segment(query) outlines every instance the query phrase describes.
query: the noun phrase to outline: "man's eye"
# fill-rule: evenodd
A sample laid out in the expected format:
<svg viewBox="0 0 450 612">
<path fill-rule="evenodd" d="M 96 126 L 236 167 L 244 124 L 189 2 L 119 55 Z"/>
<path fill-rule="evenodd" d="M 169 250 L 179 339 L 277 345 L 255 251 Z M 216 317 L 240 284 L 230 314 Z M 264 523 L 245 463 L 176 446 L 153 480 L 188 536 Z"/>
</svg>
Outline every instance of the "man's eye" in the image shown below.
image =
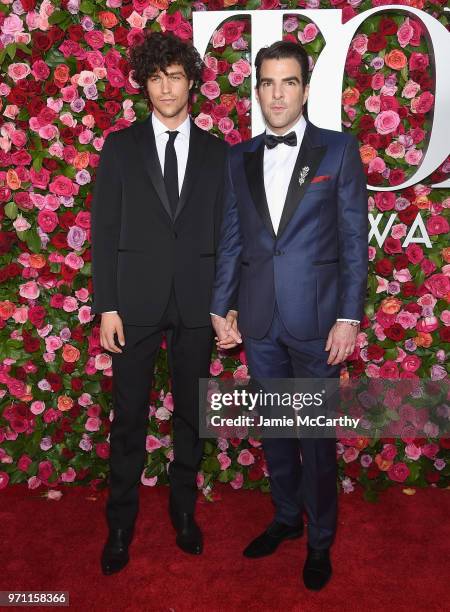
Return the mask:
<svg viewBox="0 0 450 612">
<path fill-rule="evenodd" d="M 173 81 L 178 81 L 182 78 L 181 77 L 177 75 L 175 75 L 168 77 Z"/>
</svg>

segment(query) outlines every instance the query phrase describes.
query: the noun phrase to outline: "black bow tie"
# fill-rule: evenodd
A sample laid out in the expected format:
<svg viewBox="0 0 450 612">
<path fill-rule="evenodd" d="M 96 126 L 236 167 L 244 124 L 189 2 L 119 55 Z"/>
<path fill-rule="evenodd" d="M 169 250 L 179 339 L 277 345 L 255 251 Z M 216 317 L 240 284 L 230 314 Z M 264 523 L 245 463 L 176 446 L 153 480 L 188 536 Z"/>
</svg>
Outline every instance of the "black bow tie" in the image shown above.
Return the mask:
<svg viewBox="0 0 450 612">
<path fill-rule="evenodd" d="M 265 146 L 269 149 L 276 147 L 279 143 L 284 143 L 289 146 L 297 146 L 297 137 L 295 132 L 291 131 L 286 135 L 282 136 L 278 136 L 270 134 L 265 133 Z"/>
</svg>

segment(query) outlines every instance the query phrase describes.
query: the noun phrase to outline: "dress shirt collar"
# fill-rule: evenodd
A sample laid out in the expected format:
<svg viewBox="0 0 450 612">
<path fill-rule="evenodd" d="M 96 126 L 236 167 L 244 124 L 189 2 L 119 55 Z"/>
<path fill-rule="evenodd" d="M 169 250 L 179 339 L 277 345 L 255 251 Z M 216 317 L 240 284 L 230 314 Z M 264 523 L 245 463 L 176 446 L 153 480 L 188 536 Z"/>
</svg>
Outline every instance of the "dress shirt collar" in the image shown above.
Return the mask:
<svg viewBox="0 0 450 612">
<path fill-rule="evenodd" d="M 162 134 L 168 131 L 172 131 L 166 126 L 156 117 L 155 113 L 152 113 L 152 124 L 155 136 L 156 139 Z M 184 121 L 175 129 L 182 135 L 189 140 L 190 132 L 190 116 L 188 115 Z"/>
<path fill-rule="evenodd" d="M 280 136 L 283 136 L 292 131 L 295 131 L 297 138 L 297 146 L 299 146 L 302 140 L 307 124 L 303 114 L 302 114 L 298 121 L 291 128 Z M 279 135 L 281 134 L 275 134 L 267 125 L 265 130 L 267 134 Z"/>
</svg>

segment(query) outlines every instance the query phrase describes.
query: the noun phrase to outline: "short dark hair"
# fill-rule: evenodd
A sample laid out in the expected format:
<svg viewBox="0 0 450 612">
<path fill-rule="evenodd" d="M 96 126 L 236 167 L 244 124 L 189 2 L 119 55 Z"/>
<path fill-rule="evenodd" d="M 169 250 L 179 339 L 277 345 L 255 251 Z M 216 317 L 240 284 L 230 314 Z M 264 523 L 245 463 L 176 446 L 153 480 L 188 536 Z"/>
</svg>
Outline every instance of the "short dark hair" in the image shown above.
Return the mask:
<svg viewBox="0 0 450 612">
<path fill-rule="evenodd" d="M 134 72 L 133 77 L 143 91 L 144 95 L 148 98 L 147 79 L 152 75 L 160 71 L 165 72 L 168 67 L 173 64 L 182 64 L 188 80 L 194 80 L 194 89 L 198 84 L 202 75 L 203 62 L 196 48 L 190 43 L 185 42 L 170 33 L 164 34 L 160 32 L 147 31 L 143 40 L 129 48 L 129 63 Z"/>
<path fill-rule="evenodd" d="M 304 48 L 301 45 L 294 42 L 281 40 L 276 42 L 269 46 L 260 49 L 255 58 L 256 78 L 256 87 L 259 88 L 260 84 L 260 73 L 263 60 L 293 58 L 299 63 L 301 69 L 302 83 L 304 87 L 307 84 L 309 79 L 309 66 L 308 55 Z"/>
</svg>

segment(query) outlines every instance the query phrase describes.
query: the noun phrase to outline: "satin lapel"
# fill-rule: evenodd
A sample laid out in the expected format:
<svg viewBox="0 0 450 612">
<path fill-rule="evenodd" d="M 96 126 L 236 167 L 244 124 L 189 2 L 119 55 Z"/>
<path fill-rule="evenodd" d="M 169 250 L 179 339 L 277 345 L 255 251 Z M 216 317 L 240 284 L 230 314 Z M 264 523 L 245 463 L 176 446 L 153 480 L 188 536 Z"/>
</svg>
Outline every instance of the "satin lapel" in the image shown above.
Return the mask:
<svg viewBox="0 0 450 612">
<path fill-rule="evenodd" d="M 266 196 L 264 181 L 264 138 L 255 151 L 244 152 L 244 161 L 245 171 L 250 192 L 255 206 L 264 224 L 273 238 L 276 237 L 272 223 Z"/>
<path fill-rule="evenodd" d="M 177 219 L 187 202 L 190 192 L 195 184 L 200 171 L 204 170 L 203 165 L 206 152 L 208 145 L 208 137 L 206 132 L 195 125 L 191 119 L 190 130 L 190 136 L 188 156 L 184 178 L 179 200 L 174 220 Z"/>
<path fill-rule="evenodd" d="M 166 191 L 165 185 L 156 147 L 154 132 L 152 126 L 150 113 L 147 119 L 143 122 L 139 130 L 134 132 L 138 147 L 143 159 L 144 165 L 147 171 L 151 181 L 166 212 L 172 222 L 172 217 L 170 205 Z"/>
<path fill-rule="evenodd" d="M 320 144 L 320 140 L 317 136 L 317 128 L 308 122 L 292 175 L 287 194 L 277 234 L 277 239 L 279 239 L 298 207 L 303 196 L 310 182 L 315 175 L 322 159 L 325 154 L 327 147 Z M 299 180 L 302 170 L 308 168 L 304 182 L 300 184 Z"/>
</svg>

